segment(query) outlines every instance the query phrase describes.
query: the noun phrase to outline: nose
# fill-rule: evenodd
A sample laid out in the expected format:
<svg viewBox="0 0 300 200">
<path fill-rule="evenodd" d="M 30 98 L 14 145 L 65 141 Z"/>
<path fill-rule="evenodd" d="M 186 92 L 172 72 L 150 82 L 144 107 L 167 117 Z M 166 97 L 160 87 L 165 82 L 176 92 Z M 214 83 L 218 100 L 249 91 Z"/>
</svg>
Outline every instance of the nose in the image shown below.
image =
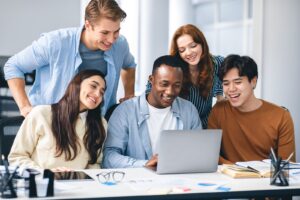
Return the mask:
<svg viewBox="0 0 300 200">
<path fill-rule="evenodd" d="M 186 54 L 189 55 L 191 54 L 191 49 L 189 48 L 186 49 Z"/>
<path fill-rule="evenodd" d="M 111 34 L 107 37 L 107 41 L 110 43 L 113 43 L 115 40 L 115 38 L 113 34 Z"/>
<path fill-rule="evenodd" d="M 174 91 L 173 87 L 169 86 L 171 87 L 168 87 L 165 91 L 166 94 L 171 96 L 174 95 Z"/>
<path fill-rule="evenodd" d="M 236 89 L 235 84 L 231 83 L 230 85 L 229 83 L 228 90 L 230 91 L 234 91 Z"/>
</svg>

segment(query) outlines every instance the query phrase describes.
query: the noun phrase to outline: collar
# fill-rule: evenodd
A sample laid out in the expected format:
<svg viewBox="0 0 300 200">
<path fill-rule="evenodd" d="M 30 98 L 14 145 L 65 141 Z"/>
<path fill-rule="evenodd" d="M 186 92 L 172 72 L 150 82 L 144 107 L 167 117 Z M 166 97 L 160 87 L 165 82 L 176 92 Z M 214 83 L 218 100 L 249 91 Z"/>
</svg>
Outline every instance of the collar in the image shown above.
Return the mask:
<svg viewBox="0 0 300 200">
<path fill-rule="evenodd" d="M 149 113 L 148 102 L 146 98 L 148 94 L 144 93 L 138 97 L 138 104 L 140 112 L 138 118 L 138 125 L 140 126 L 145 120 L 149 118 Z M 181 115 L 179 111 L 180 97 L 176 97 L 178 98 L 175 98 L 171 106 L 170 110 L 176 118 L 181 118 Z"/>
<path fill-rule="evenodd" d="M 86 116 L 87 118 L 88 111 L 86 111 L 79 113 L 80 120 L 81 119 L 84 123 L 86 120 Z"/>
</svg>

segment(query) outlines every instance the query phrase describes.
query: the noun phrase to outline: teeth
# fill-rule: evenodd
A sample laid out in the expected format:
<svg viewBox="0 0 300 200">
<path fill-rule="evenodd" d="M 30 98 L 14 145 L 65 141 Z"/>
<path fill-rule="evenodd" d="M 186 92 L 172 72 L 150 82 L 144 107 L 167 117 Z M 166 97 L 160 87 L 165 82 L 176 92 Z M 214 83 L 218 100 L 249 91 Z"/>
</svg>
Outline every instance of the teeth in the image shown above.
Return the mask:
<svg viewBox="0 0 300 200">
<path fill-rule="evenodd" d="M 97 101 L 93 98 L 89 97 L 89 99 L 95 103 Z"/>
</svg>

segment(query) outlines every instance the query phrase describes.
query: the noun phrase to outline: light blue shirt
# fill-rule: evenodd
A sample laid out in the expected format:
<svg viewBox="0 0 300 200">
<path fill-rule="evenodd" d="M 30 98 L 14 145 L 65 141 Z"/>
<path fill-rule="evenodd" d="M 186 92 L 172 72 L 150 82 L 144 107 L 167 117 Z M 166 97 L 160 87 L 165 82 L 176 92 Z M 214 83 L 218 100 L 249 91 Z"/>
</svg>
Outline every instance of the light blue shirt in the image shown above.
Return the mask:
<svg viewBox="0 0 300 200">
<path fill-rule="evenodd" d="M 153 155 L 147 124 L 147 120 L 149 117 L 149 112 L 145 93 L 143 95 L 127 100 L 118 106 L 113 113 L 108 123 L 108 129 L 107 138 L 104 145 L 104 156 L 102 164 L 104 168 L 117 168 L 140 167 L 144 166 L 145 164 Z M 177 97 L 174 101 L 171 107 L 171 111 L 176 119 L 176 129 L 182 130 L 202 128 L 197 110 L 192 103 L 179 97 Z"/>
<path fill-rule="evenodd" d="M 20 78 L 24 78 L 24 73 L 36 70 L 36 74 L 35 81 L 28 95 L 32 105 L 51 104 L 58 102 L 64 94 L 69 83 L 78 72 L 78 68 L 82 62 L 79 51 L 79 47 L 82 28 L 68 28 L 58 30 L 43 34 L 39 39 L 35 41 L 29 46 L 17 54 L 11 57 L 4 66 L 5 79 Z M 131 68 L 136 66 L 134 59 L 129 50 L 129 46 L 124 36 L 120 36 L 110 49 L 104 53 L 104 59 L 107 63 L 107 76 L 105 77 L 107 86 L 104 97 L 104 105 L 102 109 L 103 115 L 109 107 L 116 103 L 116 95 L 120 74 L 121 68 Z"/>
</svg>

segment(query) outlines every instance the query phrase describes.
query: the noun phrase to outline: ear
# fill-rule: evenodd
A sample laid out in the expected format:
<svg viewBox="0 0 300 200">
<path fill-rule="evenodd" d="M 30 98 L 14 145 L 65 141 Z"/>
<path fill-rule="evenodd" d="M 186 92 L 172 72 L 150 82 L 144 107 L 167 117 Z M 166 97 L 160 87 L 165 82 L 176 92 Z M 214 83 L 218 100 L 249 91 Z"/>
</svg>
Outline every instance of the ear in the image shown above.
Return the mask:
<svg viewBox="0 0 300 200">
<path fill-rule="evenodd" d="M 251 81 L 251 83 L 253 90 L 256 88 L 257 81 L 257 77 L 255 76 Z"/>
<path fill-rule="evenodd" d="M 153 85 L 154 79 L 153 75 L 149 75 L 148 79 L 151 84 L 152 85 Z"/>
<path fill-rule="evenodd" d="M 91 29 L 92 29 L 92 26 L 88 20 L 85 20 L 85 25 L 84 23 L 85 29 L 88 29 L 86 30 Z"/>
</svg>

